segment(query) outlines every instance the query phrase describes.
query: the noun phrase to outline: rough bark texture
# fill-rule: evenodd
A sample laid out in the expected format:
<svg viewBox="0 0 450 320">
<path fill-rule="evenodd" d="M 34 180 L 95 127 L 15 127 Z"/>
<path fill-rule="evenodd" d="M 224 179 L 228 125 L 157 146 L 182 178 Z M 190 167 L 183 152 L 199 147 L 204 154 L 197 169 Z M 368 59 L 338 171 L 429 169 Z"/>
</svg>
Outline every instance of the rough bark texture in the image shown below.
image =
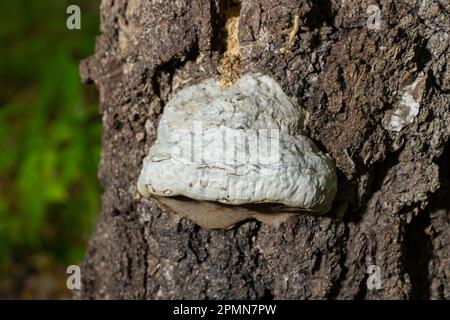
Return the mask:
<svg viewBox="0 0 450 320">
<path fill-rule="evenodd" d="M 102 213 L 82 265 L 83 288 L 79 294 L 80 298 L 180 298 L 203 299 L 244 298 L 307 299 L 450 298 L 450 169 L 450 38 L 450 3 L 446 0 L 381 0 L 377 2 L 362 0 L 242 0 L 238 12 L 241 73 L 259 71 L 276 79 L 288 95 L 295 96 L 311 114 L 309 136 L 335 160 L 339 175 L 339 200 L 350 203 L 342 219 L 338 220 L 336 210 L 323 217 L 295 216 L 277 228 L 254 221 L 242 223 L 230 230 L 208 231 L 163 208 L 154 200 L 137 197 L 136 183 L 143 159 L 155 138 L 158 119 L 169 99 L 183 87 L 216 75 L 219 61 L 225 50 L 226 22 L 229 17 L 225 0 L 103 0 L 101 7 L 101 32 L 95 54 L 80 65 L 84 82 L 94 81 L 100 93 L 101 112 L 103 116 L 103 151 L 99 175 L 104 189 Z M 421 73 L 425 74 L 420 94 L 414 93 L 420 102 L 420 113 L 398 133 L 383 129 L 383 119 L 398 105 L 402 89 Z M 370 263 L 381 267 L 382 290 L 367 290 L 367 267 Z M 375 30 L 367 28 L 367 7 L 376 3 L 381 10 L 381 29 Z"/>
</svg>

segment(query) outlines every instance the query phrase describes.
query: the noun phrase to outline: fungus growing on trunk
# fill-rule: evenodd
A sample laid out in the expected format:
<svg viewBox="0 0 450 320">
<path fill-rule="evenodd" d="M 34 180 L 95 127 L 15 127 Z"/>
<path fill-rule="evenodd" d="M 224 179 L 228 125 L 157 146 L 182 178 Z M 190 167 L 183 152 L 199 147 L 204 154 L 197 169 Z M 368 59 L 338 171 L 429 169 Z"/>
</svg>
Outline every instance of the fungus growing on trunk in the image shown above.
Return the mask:
<svg viewBox="0 0 450 320">
<path fill-rule="evenodd" d="M 260 204 L 283 208 L 282 212 L 301 211 L 321 214 L 328 211 L 336 194 L 337 180 L 334 165 L 330 157 L 319 150 L 305 134 L 304 127 L 307 114 L 294 99 L 288 97 L 274 80 L 261 74 L 247 74 L 231 87 L 225 88 L 219 85 L 216 80 L 210 79 L 182 90 L 166 105 L 158 127 L 157 139 L 145 159 L 138 181 L 138 190 L 144 196 L 174 197 L 181 196 L 202 201 L 212 201 L 237 208 Z M 246 209 L 247 216 L 254 209 Z"/>
</svg>

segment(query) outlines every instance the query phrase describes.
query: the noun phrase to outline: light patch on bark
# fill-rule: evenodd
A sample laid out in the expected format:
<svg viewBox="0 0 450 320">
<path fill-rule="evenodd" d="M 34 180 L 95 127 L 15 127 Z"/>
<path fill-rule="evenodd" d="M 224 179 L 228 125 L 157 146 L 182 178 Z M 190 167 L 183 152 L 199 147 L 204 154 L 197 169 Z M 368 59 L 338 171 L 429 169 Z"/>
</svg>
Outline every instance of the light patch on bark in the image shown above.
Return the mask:
<svg viewBox="0 0 450 320">
<path fill-rule="evenodd" d="M 241 71 L 241 56 L 238 32 L 239 31 L 240 13 L 240 0 L 235 0 L 230 2 L 228 6 L 225 9 L 225 16 L 227 17 L 225 25 L 225 29 L 226 39 L 224 39 L 226 46 L 226 50 L 221 57 L 217 69 L 219 76 L 219 83 L 223 86 L 230 86 L 239 79 Z"/>
<path fill-rule="evenodd" d="M 289 36 L 287 44 L 283 47 L 279 49 L 279 52 L 283 54 L 288 52 L 292 46 L 294 42 L 295 37 L 299 30 L 299 26 L 300 22 L 299 15 L 295 15 L 294 18 L 294 23 L 292 28 L 289 34 Z"/>
<path fill-rule="evenodd" d="M 393 111 L 391 110 L 387 111 L 382 122 L 384 128 L 390 131 L 399 132 L 406 126 L 412 123 L 419 113 L 420 109 L 420 104 L 425 84 L 425 77 L 423 73 L 420 73 L 414 81 L 414 82 L 403 87 L 400 92 L 398 105 Z"/>
</svg>

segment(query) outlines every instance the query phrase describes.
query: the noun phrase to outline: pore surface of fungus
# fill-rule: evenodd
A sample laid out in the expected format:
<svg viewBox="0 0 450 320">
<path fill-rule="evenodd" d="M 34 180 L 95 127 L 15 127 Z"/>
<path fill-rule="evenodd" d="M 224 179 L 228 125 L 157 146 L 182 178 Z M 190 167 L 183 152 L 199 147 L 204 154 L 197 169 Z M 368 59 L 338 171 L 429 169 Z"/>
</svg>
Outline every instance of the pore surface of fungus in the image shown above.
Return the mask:
<svg viewBox="0 0 450 320">
<path fill-rule="evenodd" d="M 182 90 L 166 105 L 157 130 L 157 138 L 144 161 L 143 167 L 138 180 L 138 190 L 144 196 L 183 196 L 197 200 L 216 201 L 226 205 L 274 204 L 298 208 L 304 211 L 322 213 L 328 211 L 336 193 L 337 181 L 334 165 L 330 157 L 320 151 L 305 134 L 304 129 L 306 113 L 295 100 L 288 97 L 277 83 L 270 78 L 261 74 L 247 74 L 231 87 L 225 88 L 219 85 L 216 80 L 210 79 Z"/>
</svg>

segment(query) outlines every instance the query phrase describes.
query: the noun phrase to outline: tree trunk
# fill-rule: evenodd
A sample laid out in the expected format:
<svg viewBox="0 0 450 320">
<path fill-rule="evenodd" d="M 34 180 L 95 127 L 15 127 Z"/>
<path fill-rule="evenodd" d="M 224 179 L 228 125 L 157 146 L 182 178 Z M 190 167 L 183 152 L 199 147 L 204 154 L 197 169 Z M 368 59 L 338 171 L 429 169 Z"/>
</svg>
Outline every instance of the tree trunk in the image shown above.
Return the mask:
<svg viewBox="0 0 450 320">
<path fill-rule="evenodd" d="M 450 111 L 450 38 L 449 2 L 442 0 L 379 1 L 335 0 L 244 0 L 240 1 L 214 0 L 103 0 L 101 7 L 101 32 L 94 55 L 80 64 L 83 82 L 95 82 L 100 94 L 100 107 L 103 118 L 103 149 L 99 175 L 104 190 L 102 212 L 82 265 L 82 288 L 78 298 L 187 299 L 365 299 L 450 298 L 450 237 L 449 226 L 450 204 Z M 275 227 L 253 220 L 241 223 L 229 230 L 207 230 L 161 205 L 156 200 L 140 198 L 135 187 L 143 159 L 156 137 L 156 128 L 165 104 L 182 88 L 207 78 L 223 76 L 228 73 L 260 72 L 274 78 L 288 95 L 297 97 L 301 105 L 310 112 L 308 135 L 335 160 L 339 177 L 338 206 L 324 216 L 298 215 Z M 380 267 L 381 290 L 367 286 L 369 265 Z M 236 43 L 232 44 L 233 32 L 229 22 L 234 18 L 238 23 Z M 236 46 L 232 64 L 225 59 L 232 45 Z"/>
</svg>

